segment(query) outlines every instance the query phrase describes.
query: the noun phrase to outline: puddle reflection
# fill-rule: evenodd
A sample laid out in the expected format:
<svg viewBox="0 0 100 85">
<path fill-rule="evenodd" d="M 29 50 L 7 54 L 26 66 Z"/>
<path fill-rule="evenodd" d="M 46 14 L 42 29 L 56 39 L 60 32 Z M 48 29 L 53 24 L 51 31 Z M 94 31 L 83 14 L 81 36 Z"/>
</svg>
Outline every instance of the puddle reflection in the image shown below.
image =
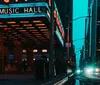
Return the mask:
<svg viewBox="0 0 100 85">
<path fill-rule="evenodd" d="M 68 82 L 64 85 L 100 85 L 100 81 L 90 80 L 82 80 L 74 79 L 70 79 L 69 82 Z"/>
<path fill-rule="evenodd" d="M 75 80 L 75 84 L 72 85 L 100 85 L 100 82 L 96 82 L 90 81 L 92 82 L 88 81 L 86 81 L 82 82 L 84 81 Z"/>
<path fill-rule="evenodd" d="M 80 85 L 80 84 L 79 80 L 76 80 L 75 83 L 75 85 Z"/>
</svg>

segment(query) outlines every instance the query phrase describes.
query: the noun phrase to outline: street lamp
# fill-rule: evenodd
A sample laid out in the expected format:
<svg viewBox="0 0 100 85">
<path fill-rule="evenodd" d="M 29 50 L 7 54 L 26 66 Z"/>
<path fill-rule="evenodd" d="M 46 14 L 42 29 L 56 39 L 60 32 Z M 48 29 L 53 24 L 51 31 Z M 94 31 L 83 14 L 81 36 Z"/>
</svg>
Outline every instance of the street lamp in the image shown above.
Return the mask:
<svg viewBox="0 0 100 85">
<path fill-rule="evenodd" d="M 90 19 L 90 17 L 93 17 L 89 15 L 89 16 L 80 16 L 80 17 L 78 17 L 70 21 L 68 18 L 68 28 L 67 28 L 67 36 L 68 36 L 68 38 L 67 38 L 67 42 L 69 42 L 69 30 L 70 30 L 70 27 L 69 26 L 70 26 L 70 23 L 72 23 L 72 22 L 83 18 L 87 18 Z M 85 57 L 85 50 L 86 50 L 85 43 L 86 43 L 86 36 L 87 36 L 86 30 L 87 31 L 87 27 L 86 27 L 87 22 L 86 22 L 87 19 L 85 20 L 85 34 L 84 35 L 85 35 L 83 38 L 80 38 L 72 41 L 72 44 L 73 42 L 76 42 L 84 39 L 84 57 Z M 67 48 L 68 56 L 69 57 L 69 47 Z M 88 23 L 88 27 L 89 27 L 90 23 Z M 69 18 L 69 17 L 68 17 Z M 89 29 L 90 29 L 90 28 Z M 91 47 L 91 46 L 90 46 Z"/>
</svg>

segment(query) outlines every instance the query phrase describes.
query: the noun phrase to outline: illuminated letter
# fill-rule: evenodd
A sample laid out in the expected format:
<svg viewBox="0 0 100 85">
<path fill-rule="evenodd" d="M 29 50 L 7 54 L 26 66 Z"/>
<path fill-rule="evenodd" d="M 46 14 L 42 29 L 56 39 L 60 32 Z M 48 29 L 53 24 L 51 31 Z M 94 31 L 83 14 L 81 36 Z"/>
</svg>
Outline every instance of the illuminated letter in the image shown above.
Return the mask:
<svg viewBox="0 0 100 85">
<path fill-rule="evenodd" d="M 16 8 L 15 11 L 15 13 L 19 13 L 19 8 Z"/>
<path fill-rule="evenodd" d="M 28 8 L 24 8 L 24 13 L 28 13 Z"/>
<path fill-rule="evenodd" d="M 41 12 L 40 7 L 38 7 L 38 12 Z"/>
<path fill-rule="evenodd" d="M 37 12 L 35 6 L 34 9 L 35 14 Z"/>
<path fill-rule="evenodd" d="M 33 13 L 33 12 L 32 8 L 29 8 L 29 13 Z"/>
<path fill-rule="evenodd" d="M 10 13 L 9 12 L 9 9 L 6 9 L 5 15 L 6 14 Z"/>
<path fill-rule="evenodd" d="M 9 14 L 12 14 L 12 10 L 13 9 L 9 8 Z"/>
<path fill-rule="evenodd" d="M 5 9 L 0 9 L 0 14 L 4 14 L 5 13 Z"/>
</svg>

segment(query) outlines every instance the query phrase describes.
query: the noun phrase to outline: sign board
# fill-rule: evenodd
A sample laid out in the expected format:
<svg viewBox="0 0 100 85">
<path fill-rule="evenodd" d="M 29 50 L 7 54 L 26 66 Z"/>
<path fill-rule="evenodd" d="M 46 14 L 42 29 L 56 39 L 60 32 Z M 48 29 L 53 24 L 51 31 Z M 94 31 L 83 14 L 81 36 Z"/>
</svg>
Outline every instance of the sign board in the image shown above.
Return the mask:
<svg viewBox="0 0 100 85">
<path fill-rule="evenodd" d="M 14 4 L 10 4 L 6 5 L 8 4 L 4 5 L 0 4 L 0 18 L 15 18 L 19 17 L 17 18 L 22 17 L 40 17 L 38 16 L 42 17 L 40 16 L 44 17 L 42 16 L 46 17 L 49 15 L 47 14 L 51 12 L 49 7 L 47 3 L 43 2 L 39 2 L 41 3 L 22 3 Z"/>
</svg>

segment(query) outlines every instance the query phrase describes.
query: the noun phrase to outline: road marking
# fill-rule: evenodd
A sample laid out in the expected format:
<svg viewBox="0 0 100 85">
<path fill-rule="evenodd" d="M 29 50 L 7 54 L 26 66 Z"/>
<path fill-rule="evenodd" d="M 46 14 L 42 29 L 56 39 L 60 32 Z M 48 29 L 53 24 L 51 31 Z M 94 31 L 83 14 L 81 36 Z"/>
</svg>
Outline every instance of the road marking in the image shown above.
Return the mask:
<svg viewBox="0 0 100 85">
<path fill-rule="evenodd" d="M 43 84 L 40 85 L 46 85 L 52 82 L 53 81 L 48 81 L 50 82 L 47 82 Z"/>
<path fill-rule="evenodd" d="M 71 75 L 68 76 L 71 77 L 75 74 L 71 74 Z"/>
<path fill-rule="evenodd" d="M 62 85 L 66 82 L 68 81 L 68 77 L 65 78 L 54 84 L 55 85 Z"/>
</svg>

